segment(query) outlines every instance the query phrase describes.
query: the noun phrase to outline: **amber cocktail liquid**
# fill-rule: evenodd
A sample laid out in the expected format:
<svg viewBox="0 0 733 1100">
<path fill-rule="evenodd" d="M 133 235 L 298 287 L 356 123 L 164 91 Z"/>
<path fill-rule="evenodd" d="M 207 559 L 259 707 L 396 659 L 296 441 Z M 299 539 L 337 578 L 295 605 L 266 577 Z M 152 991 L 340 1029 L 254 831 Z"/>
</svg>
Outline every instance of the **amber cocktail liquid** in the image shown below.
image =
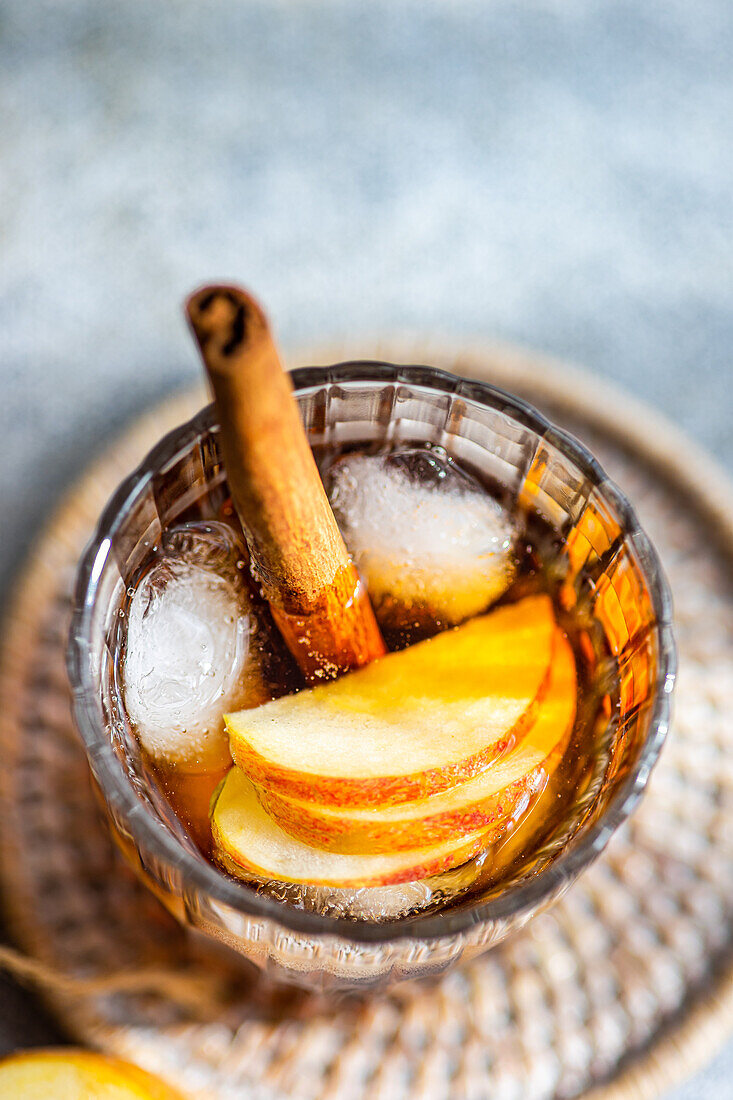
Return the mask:
<svg viewBox="0 0 733 1100">
<path fill-rule="evenodd" d="M 593 803 L 609 762 L 609 732 L 618 702 L 610 688 L 615 668 L 606 635 L 569 579 L 576 550 L 539 518 L 527 485 L 517 501 L 458 466 L 437 446 L 395 450 L 322 450 L 316 455 L 336 518 L 370 597 L 391 656 L 324 686 L 306 685 L 250 572 L 246 545 L 224 483 L 196 501 L 151 551 L 129 591 L 121 619 L 116 674 L 125 711 L 116 718 L 138 738 L 155 800 L 174 827 L 226 873 L 295 906 L 361 919 L 384 920 L 436 907 L 459 906 L 480 891 L 484 897 L 543 866 L 564 847 Z"/>
</svg>

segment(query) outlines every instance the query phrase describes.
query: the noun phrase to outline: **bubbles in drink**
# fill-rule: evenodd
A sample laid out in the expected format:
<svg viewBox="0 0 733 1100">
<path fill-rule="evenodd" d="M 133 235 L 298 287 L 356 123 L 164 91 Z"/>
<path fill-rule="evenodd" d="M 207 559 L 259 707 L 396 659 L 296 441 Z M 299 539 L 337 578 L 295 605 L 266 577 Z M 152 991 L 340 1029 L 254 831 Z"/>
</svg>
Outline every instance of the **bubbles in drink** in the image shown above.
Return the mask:
<svg viewBox="0 0 733 1100">
<path fill-rule="evenodd" d="M 229 752 L 222 717 L 226 709 L 244 706 L 257 658 L 252 641 L 255 620 L 240 569 L 242 548 L 230 527 L 213 522 L 182 525 L 165 533 L 161 555 L 134 590 L 127 613 L 128 622 L 123 672 L 125 707 L 144 749 L 156 760 L 200 768 L 212 768 L 229 760 Z"/>
<path fill-rule="evenodd" d="M 394 626 L 396 617 L 425 617 L 452 625 L 481 612 L 502 595 L 514 577 L 513 530 L 509 516 L 485 490 L 454 465 L 441 448 L 421 448 L 384 455 L 352 454 L 337 460 L 326 474 L 331 502 L 348 546 L 365 581 L 382 626 Z"/>
</svg>

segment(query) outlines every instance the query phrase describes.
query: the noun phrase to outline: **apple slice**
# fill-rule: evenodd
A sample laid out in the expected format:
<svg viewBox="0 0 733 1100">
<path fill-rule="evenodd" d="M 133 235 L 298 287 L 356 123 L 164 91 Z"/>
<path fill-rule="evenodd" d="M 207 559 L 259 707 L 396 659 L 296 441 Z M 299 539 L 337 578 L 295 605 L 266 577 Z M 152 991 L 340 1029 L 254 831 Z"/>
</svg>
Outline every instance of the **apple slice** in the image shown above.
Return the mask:
<svg viewBox="0 0 733 1100">
<path fill-rule="evenodd" d="M 558 631 L 547 692 L 539 706 L 534 723 L 518 746 L 475 778 L 429 798 L 388 807 L 367 808 L 333 807 L 284 796 L 276 791 L 260 790 L 259 796 L 266 809 L 288 833 L 305 843 L 336 852 L 351 853 L 374 853 L 400 851 L 457 838 L 480 828 L 490 829 L 484 841 L 489 844 L 502 833 L 523 799 L 531 797 L 546 781 L 560 760 L 565 741 L 574 721 L 576 704 L 576 670 L 572 647 Z"/>
<path fill-rule="evenodd" d="M 337 806 L 389 805 L 423 798 L 471 778 L 518 742 L 532 721 L 541 694 L 546 688 L 556 630 L 551 601 L 545 596 L 533 596 L 494 611 L 402 651 L 390 654 L 337 680 L 254 708 L 225 716 L 233 759 L 260 786 L 291 797 Z"/>
<path fill-rule="evenodd" d="M 212 831 L 216 852 L 224 866 L 231 871 L 246 872 L 271 880 L 336 887 L 368 887 L 415 881 L 457 866 L 471 858 L 483 847 L 483 831 L 474 832 L 457 842 L 453 840 L 435 845 L 426 845 L 401 852 L 375 855 L 347 855 L 329 852 L 304 844 L 287 834 L 264 809 L 258 798 L 256 789 L 241 769 L 234 766 L 224 781 L 212 813 Z"/>
<path fill-rule="evenodd" d="M 132 1100 L 184 1100 L 180 1093 L 138 1067 L 118 1059 L 86 1051 L 69 1048 L 34 1050 L 14 1054 L 0 1062 L 0 1095 L 15 1100 Z"/>
</svg>

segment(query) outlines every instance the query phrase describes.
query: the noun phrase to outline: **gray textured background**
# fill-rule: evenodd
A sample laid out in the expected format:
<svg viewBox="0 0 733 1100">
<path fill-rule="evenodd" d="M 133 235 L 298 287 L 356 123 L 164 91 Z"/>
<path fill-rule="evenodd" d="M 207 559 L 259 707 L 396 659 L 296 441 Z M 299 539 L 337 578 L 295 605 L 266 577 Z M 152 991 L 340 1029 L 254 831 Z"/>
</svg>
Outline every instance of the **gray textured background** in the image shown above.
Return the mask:
<svg viewBox="0 0 733 1100">
<path fill-rule="evenodd" d="M 287 345 L 402 332 L 518 341 L 576 361 L 624 385 L 666 412 L 726 462 L 733 464 L 733 347 L 733 6 L 729 0 L 568 0 L 269 2 L 0 0 L 0 498 L 2 505 L 0 580 L 3 590 L 59 492 L 131 417 L 161 395 L 198 377 L 196 360 L 179 315 L 180 298 L 208 278 L 237 277 L 258 289 Z M 0 1047 L 46 1041 L 55 1033 L 29 999 L 0 987 Z M 731 1096 L 733 1045 L 706 1073 L 672 1095 L 677 1100 Z"/>
</svg>

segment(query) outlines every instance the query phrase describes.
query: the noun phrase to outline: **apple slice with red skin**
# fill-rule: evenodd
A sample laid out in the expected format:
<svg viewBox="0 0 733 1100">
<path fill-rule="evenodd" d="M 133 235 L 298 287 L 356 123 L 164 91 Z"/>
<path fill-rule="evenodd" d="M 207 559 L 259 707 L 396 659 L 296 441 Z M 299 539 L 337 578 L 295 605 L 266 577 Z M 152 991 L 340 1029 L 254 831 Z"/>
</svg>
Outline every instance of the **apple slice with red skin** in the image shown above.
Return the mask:
<svg viewBox="0 0 733 1100">
<path fill-rule="evenodd" d="M 390 654 L 336 680 L 260 706 L 225 716 L 234 760 L 259 787 L 290 797 L 338 807 L 386 806 L 423 799 L 477 776 L 492 762 L 516 746 L 532 724 L 548 682 L 556 631 L 552 603 L 547 596 L 532 596 L 497 609 L 407 649 Z"/>
<path fill-rule="evenodd" d="M 524 799 L 532 798 L 547 780 L 561 758 L 559 747 L 564 745 L 575 718 L 577 689 L 575 661 L 571 646 L 558 630 L 547 692 L 539 706 L 534 722 L 519 745 L 507 755 L 491 764 L 478 776 L 446 791 L 418 801 L 387 807 L 367 808 L 331 807 L 310 801 L 289 798 L 274 790 L 260 789 L 259 796 L 266 809 L 289 834 L 305 843 L 331 851 L 346 853 L 381 853 L 399 851 L 458 838 L 481 828 L 489 830 L 484 840 L 488 844 L 498 839 Z"/>
<path fill-rule="evenodd" d="M 233 767 L 224 781 L 213 808 L 212 829 L 216 856 L 226 869 L 234 873 L 254 875 L 275 881 L 345 888 L 380 886 L 415 881 L 456 867 L 476 855 L 484 847 L 483 831 L 475 832 L 457 841 L 453 839 L 434 845 L 425 845 L 403 852 L 352 855 L 329 852 L 304 844 L 287 834 L 266 811 L 259 801 L 256 789 L 241 769 Z"/>
</svg>

